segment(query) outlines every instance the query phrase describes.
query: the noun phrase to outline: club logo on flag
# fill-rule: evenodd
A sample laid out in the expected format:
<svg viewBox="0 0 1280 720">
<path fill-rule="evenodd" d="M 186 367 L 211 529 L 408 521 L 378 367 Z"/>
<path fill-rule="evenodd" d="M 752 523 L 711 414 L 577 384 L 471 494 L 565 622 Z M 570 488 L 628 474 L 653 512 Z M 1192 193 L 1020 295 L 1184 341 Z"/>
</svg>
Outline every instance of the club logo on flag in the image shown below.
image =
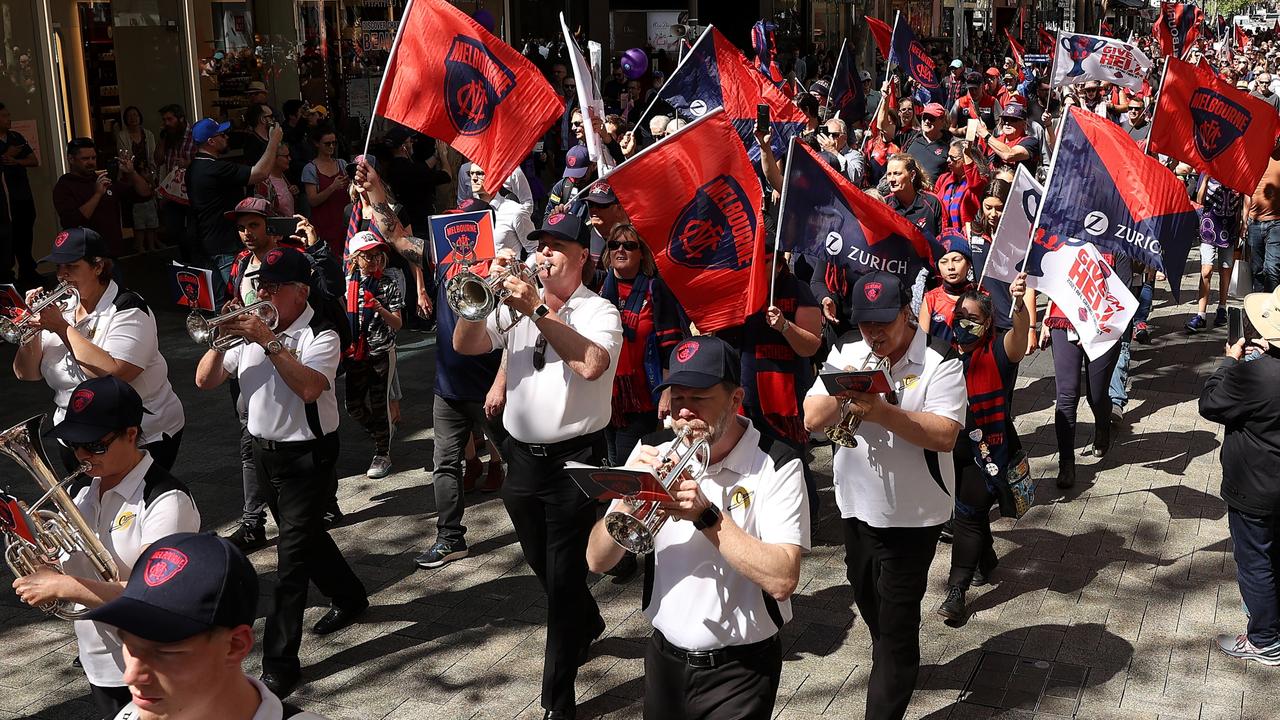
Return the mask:
<svg viewBox="0 0 1280 720">
<path fill-rule="evenodd" d="M 1206 88 L 1198 88 L 1192 95 L 1190 109 L 1194 124 L 1194 138 L 1197 149 L 1206 160 L 1212 161 L 1239 140 L 1247 130 L 1252 120 L 1252 115 L 1247 108 L 1214 90 Z"/>
<path fill-rule="evenodd" d="M 477 39 L 459 34 L 454 39 L 445 60 L 445 97 L 449 118 L 455 129 L 461 135 L 477 135 L 487 129 L 492 121 L 494 108 L 510 94 L 516 83 L 515 73 L 508 68 Z"/>
<path fill-rule="evenodd" d="M 911 75 L 922 85 L 928 88 L 935 88 L 939 85 L 932 59 L 918 41 L 913 40 L 909 47 L 910 61 L 912 65 Z"/>
<path fill-rule="evenodd" d="M 879 298 L 883 289 L 883 284 L 879 282 L 869 282 L 864 285 L 864 295 L 869 301 L 874 302 Z"/>
<path fill-rule="evenodd" d="M 1068 52 L 1068 57 L 1073 61 L 1073 67 L 1065 76 L 1069 78 L 1077 77 L 1085 73 L 1084 62 L 1094 53 L 1107 44 L 1104 40 L 1084 35 L 1077 35 L 1063 37 L 1061 41 L 1063 49 Z"/>
<path fill-rule="evenodd" d="M 194 307 L 198 305 L 200 293 L 200 279 L 195 273 L 184 270 L 176 272 L 176 278 L 182 293 L 190 306 Z"/>
<path fill-rule="evenodd" d="M 750 199 L 736 179 L 728 175 L 720 175 L 701 187 L 679 215 L 672 229 L 668 247 L 671 259 L 680 265 L 700 269 L 742 269 L 750 263 L 752 247 L 756 236 L 756 219 Z"/>
<path fill-rule="evenodd" d="M 165 583 L 171 579 L 188 564 L 188 557 L 182 552 L 169 548 L 162 548 L 156 552 L 148 562 L 143 579 L 149 587 L 156 587 Z"/>
<path fill-rule="evenodd" d="M 458 220 L 445 224 L 444 229 L 444 235 L 455 255 L 461 257 L 474 255 L 480 233 L 479 224 L 472 220 Z"/>
<path fill-rule="evenodd" d="M 72 396 L 70 404 L 72 410 L 76 413 L 81 413 L 90 405 L 94 397 L 93 391 L 85 389 L 81 389 L 76 391 Z"/>
</svg>

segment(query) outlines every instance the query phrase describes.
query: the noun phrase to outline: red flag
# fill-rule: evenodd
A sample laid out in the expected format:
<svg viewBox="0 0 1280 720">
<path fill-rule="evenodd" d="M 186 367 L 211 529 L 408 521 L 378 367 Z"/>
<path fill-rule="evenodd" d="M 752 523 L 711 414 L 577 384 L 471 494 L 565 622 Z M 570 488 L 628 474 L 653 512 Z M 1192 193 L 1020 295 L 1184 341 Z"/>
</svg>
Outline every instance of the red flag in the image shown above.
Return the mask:
<svg viewBox="0 0 1280 720">
<path fill-rule="evenodd" d="M 723 110 L 714 111 L 620 165 L 606 177 L 617 198 L 651 250 L 660 274 L 702 334 L 742 324 L 748 316 L 760 310 L 768 298 L 768 285 L 761 189 L 757 176 L 734 127 Z"/>
<path fill-rule="evenodd" d="M 892 40 L 893 28 L 886 23 L 880 20 L 869 16 L 865 16 L 869 28 L 874 38 L 883 58 L 888 59 Z"/>
<path fill-rule="evenodd" d="M 1056 38 L 1054 34 L 1048 32 L 1041 27 L 1038 31 L 1039 34 L 1040 48 L 1041 53 L 1049 54 L 1051 62 L 1055 51 Z"/>
<path fill-rule="evenodd" d="M 1006 27 L 1004 32 L 1009 43 L 1012 57 L 1019 71 L 1019 80 L 1025 80 L 1025 64 L 1024 60 L 1025 52 L 1023 45 L 1016 40 Z"/>
<path fill-rule="evenodd" d="M 1161 55 L 1182 58 L 1190 47 L 1195 46 L 1203 19 L 1203 11 L 1194 5 L 1185 3 L 1161 2 L 1159 15 L 1153 25 L 1153 33 L 1160 46 Z"/>
<path fill-rule="evenodd" d="M 1110 25 L 1105 20 L 1101 20 L 1100 23 L 1099 35 L 1106 37 L 1115 37 L 1114 32 Z"/>
<path fill-rule="evenodd" d="M 1240 25 L 1234 25 L 1234 35 L 1235 45 L 1241 50 L 1246 50 L 1249 46 L 1251 42 L 1251 38 L 1248 36 Z"/>
<path fill-rule="evenodd" d="M 565 105 L 534 65 L 517 52 L 445 0 L 411 0 L 401 19 L 398 35 L 385 71 L 375 112 L 449 144 L 485 170 L 485 190 L 496 195 L 510 174 L 532 150 L 536 141 L 563 115 Z"/>
<path fill-rule="evenodd" d="M 1150 136 L 1151 150 L 1175 158 L 1217 179 L 1224 184 L 1246 194 L 1254 193 L 1267 166 L 1280 122 L 1280 117 L 1268 103 L 1236 89 L 1203 68 L 1170 57 Z"/>
</svg>

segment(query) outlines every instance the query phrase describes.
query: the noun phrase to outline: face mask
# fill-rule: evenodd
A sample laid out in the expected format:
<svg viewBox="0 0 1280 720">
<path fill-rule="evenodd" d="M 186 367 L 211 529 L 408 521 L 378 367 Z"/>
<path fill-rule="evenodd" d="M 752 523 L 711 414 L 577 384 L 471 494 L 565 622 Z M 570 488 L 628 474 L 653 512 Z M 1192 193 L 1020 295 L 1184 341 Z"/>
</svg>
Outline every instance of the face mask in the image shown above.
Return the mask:
<svg viewBox="0 0 1280 720">
<path fill-rule="evenodd" d="M 957 344 L 961 346 L 964 346 L 976 343 L 981 340 L 985 334 L 985 330 L 982 325 L 966 318 L 961 318 L 955 317 L 952 321 L 950 328 Z"/>
<path fill-rule="evenodd" d="M 969 289 L 972 283 L 968 278 L 965 278 L 956 283 L 950 283 L 944 280 L 943 279 L 942 284 L 947 293 L 953 295 L 959 295 Z"/>
</svg>

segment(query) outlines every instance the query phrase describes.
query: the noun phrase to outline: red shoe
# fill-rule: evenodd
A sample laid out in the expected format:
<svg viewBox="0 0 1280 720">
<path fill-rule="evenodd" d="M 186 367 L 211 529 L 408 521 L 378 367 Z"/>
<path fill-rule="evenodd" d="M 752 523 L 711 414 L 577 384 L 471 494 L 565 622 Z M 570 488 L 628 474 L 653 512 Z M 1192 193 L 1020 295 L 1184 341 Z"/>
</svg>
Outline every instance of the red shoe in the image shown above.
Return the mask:
<svg viewBox="0 0 1280 720">
<path fill-rule="evenodd" d="M 480 487 L 481 492 L 486 493 L 494 493 L 500 490 L 505 479 L 505 475 L 501 461 L 495 458 L 490 461 L 489 466 L 489 471 L 484 482 Z"/>
<path fill-rule="evenodd" d="M 478 458 L 472 458 L 465 461 L 465 468 L 463 478 L 463 489 L 464 493 L 473 491 L 477 488 L 477 483 L 483 470 L 483 465 Z"/>
</svg>

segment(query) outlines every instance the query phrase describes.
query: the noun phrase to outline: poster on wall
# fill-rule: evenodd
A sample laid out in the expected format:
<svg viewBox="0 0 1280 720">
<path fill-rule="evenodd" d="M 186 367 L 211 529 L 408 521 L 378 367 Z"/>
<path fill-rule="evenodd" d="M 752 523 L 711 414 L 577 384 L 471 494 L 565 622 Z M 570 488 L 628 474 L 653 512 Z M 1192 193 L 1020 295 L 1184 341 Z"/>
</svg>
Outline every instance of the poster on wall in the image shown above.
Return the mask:
<svg viewBox="0 0 1280 720">
<path fill-rule="evenodd" d="M 680 40 L 672 30 L 672 26 L 679 24 L 680 12 L 651 11 L 647 13 L 647 36 L 649 44 L 656 50 L 665 50 L 669 52 L 677 52 Z"/>
<path fill-rule="evenodd" d="M 212 14 L 215 46 L 226 52 L 243 50 L 254 47 L 254 29 L 251 11 L 245 3 L 215 2 L 210 4 Z"/>
</svg>

